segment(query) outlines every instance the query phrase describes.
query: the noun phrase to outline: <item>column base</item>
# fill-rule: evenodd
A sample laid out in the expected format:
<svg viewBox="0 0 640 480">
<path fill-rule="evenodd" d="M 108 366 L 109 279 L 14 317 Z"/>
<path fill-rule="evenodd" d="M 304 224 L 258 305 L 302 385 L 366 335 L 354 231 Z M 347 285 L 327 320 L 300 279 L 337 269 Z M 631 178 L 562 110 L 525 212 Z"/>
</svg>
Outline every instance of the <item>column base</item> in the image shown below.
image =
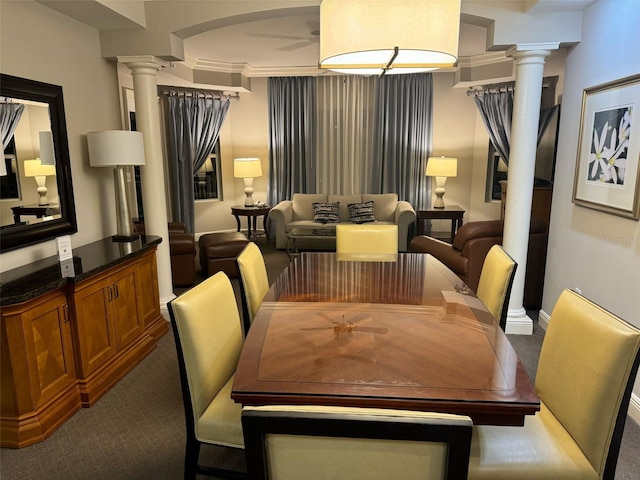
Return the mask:
<svg viewBox="0 0 640 480">
<path fill-rule="evenodd" d="M 531 335 L 533 332 L 533 320 L 527 316 L 525 308 L 521 308 L 515 310 L 509 309 L 507 315 L 505 333 L 512 334 Z"/>
</svg>

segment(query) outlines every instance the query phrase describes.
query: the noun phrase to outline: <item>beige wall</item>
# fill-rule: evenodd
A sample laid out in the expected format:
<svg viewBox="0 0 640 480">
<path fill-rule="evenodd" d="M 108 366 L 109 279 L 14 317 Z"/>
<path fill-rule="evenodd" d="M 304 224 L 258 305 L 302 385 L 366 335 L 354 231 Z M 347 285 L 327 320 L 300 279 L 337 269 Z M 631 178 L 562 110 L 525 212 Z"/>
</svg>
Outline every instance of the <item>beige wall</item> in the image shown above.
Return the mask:
<svg viewBox="0 0 640 480">
<path fill-rule="evenodd" d="M 567 56 L 552 213 L 548 256 L 542 309 L 546 315 L 550 314 L 562 290 L 566 288 L 579 288 L 583 294 L 619 316 L 640 327 L 638 284 L 640 277 L 640 222 L 572 204 L 572 192 L 577 151 L 583 89 L 638 73 L 637 47 L 640 43 L 640 30 L 635 22 L 640 15 L 640 4 L 627 1 L 625 9 L 620 9 L 615 3 L 600 1 L 585 11 L 582 42 Z M 598 28 L 602 25 L 615 25 L 616 31 L 626 32 L 624 36 L 609 35 L 604 43 Z M 634 388 L 636 420 L 640 421 L 638 411 L 639 381 Z"/>
<path fill-rule="evenodd" d="M 120 128 L 120 114 L 115 66 L 101 58 L 98 34 L 96 30 L 35 2 L 1 1 L 0 6 L 0 70 L 4 73 L 63 86 L 63 90 L 74 191 L 79 231 L 71 237 L 72 246 L 76 247 L 110 235 L 115 229 L 112 174 L 110 169 L 93 169 L 89 168 L 86 141 L 86 131 Z M 0 270 L 5 271 L 35 260 L 56 254 L 55 241 L 50 241 L 0 255 Z"/>
</svg>

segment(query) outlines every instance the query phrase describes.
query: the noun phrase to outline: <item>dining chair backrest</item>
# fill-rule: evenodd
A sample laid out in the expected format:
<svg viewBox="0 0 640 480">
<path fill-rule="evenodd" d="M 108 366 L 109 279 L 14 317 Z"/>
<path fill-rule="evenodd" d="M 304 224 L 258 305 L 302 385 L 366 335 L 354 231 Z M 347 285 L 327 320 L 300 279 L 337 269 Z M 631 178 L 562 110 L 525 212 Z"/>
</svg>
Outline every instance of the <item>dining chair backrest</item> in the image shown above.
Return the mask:
<svg viewBox="0 0 640 480">
<path fill-rule="evenodd" d="M 185 478 L 195 478 L 195 473 L 204 473 L 208 470 L 197 463 L 200 442 L 239 448 L 243 448 L 243 438 L 241 430 L 240 415 L 241 408 L 230 399 L 230 390 L 243 343 L 243 339 L 238 309 L 232 285 L 224 272 L 218 272 L 173 300 L 168 305 L 176 345 L 187 431 L 187 450 L 185 464 Z M 215 469 L 213 473 L 225 475 L 225 471 Z"/>
<path fill-rule="evenodd" d="M 517 266 L 517 264 L 504 250 L 500 245 L 494 245 L 489 251 L 485 258 L 481 273 L 477 291 L 477 296 L 487 308 L 503 330 L 505 329 L 509 300 Z"/>
<path fill-rule="evenodd" d="M 269 289 L 269 280 L 263 255 L 258 246 L 250 241 L 236 259 L 240 279 L 241 305 L 242 303 L 244 331 L 246 335 L 253 320 L 263 300 Z"/>
<path fill-rule="evenodd" d="M 336 247 L 337 259 L 340 261 L 396 261 L 398 250 L 398 229 L 397 225 L 378 224 L 338 224 L 336 227 Z"/>
<path fill-rule="evenodd" d="M 601 478 L 613 478 L 632 389 L 640 360 L 640 330 L 571 290 L 565 290 L 561 294 L 552 312 L 540 354 L 535 385 L 540 398 L 579 446 Z"/>
<path fill-rule="evenodd" d="M 307 480 L 324 480 L 342 478 L 352 480 L 371 480 L 396 478 L 405 480 L 420 479 L 467 479 L 467 474 L 473 425 L 471 419 L 465 416 L 424 412 L 348 407 L 312 406 L 275 406 L 243 407 L 242 419 L 249 479 L 291 480 L 303 478 Z"/>
</svg>

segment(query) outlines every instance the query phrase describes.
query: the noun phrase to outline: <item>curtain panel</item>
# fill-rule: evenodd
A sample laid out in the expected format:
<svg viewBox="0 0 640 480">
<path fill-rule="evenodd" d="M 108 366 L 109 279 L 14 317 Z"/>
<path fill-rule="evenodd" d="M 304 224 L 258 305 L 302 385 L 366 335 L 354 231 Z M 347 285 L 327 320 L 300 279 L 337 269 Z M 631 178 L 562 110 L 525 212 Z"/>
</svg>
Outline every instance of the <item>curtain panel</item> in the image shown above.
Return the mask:
<svg viewBox="0 0 640 480">
<path fill-rule="evenodd" d="M 408 201 L 417 209 L 430 207 L 431 191 L 431 179 L 425 176 L 426 164 L 431 151 L 432 137 L 432 73 L 391 75 L 380 78 L 377 90 L 376 105 L 376 120 L 374 156 L 375 162 L 372 171 L 370 191 L 377 193 L 397 193 L 399 199 Z"/>
<path fill-rule="evenodd" d="M 341 75 L 329 75 L 317 77 L 282 77 L 269 79 L 270 145 L 269 203 L 273 205 L 297 192 L 306 193 L 350 194 L 365 193 L 397 193 L 401 200 L 407 200 L 417 207 L 428 206 L 430 198 L 430 181 L 424 174 L 431 147 L 432 75 L 420 74 L 391 76 L 382 78 Z"/>
<path fill-rule="evenodd" d="M 292 198 L 293 193 L 315 193 L 316 159 L 315 135 L 316 127 L 316 79 L 312 77 L 270 77 L 268 83 L 268 103 L 270 136 L 269 141 L 270 152 L 269 161 L 269 182 L 267 195 L 269 204 L 274 205 L 283 200 Z"/>
<path fill-rule="evenodd" d="M 172 199 L 171 207 L 173 220 L 185 224 L 188 232 L 195 232 L 194 179 L 194 174 L 204 163 L 213 150 L 218 139 L 220 130 L 227 113 L 230 101 L 228 97 L 221 97 L 205 91 L 176 91 L 172 90 L 166 93 L 168 105 L 167 125 L 168 131 L 168 173 Z"/>
<path fill-rule="evenodd" d="M 512 123 L 513 105 L 513 90 L 495 92 L 487 90 L 475 95 L 474 99 L 485 125 L 491 141 L 494 147 L 500 156 L 508 166 L 510 150 L 510 135 Z M 537 140 L 538 146 L 553 116 L 559 107 L 559 105 L 553 106 L 541 109 L 540 113 Z"/>
<path fill-rule="evenodd" d="M 317 78 L 317 166 L 316 191 L 329 194 L 346 194 L 381 193 L 376 189 L 372 189 L 373 184 L 377 188 L 377 182 L 371 182 L 374 176 L 379 178 L 381 172 L 375 168 L 374 151 L 376 132 L 376 112 L 375 105 L 378 77 L 348 76 L 329 75 Z"/>
<path fill-rule="evenodd" d="M 19 103 L 1 102 L 0 105 L 0 130 L 2 134 L 3 149 L 7 147 L 11 139 L 24 110 L 24 105 Z"/>
</svg>

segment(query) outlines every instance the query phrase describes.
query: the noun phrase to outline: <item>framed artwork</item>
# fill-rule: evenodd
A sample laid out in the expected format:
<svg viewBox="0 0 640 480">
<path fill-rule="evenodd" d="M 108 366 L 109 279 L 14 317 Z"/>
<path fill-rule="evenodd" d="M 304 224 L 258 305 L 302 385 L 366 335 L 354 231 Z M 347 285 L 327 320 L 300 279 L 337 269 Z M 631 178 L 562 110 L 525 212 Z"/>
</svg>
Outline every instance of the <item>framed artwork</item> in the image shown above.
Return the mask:
<svg viewBox="0 0 640 480">
<path fill-rule="evenodd" d="M 640 213 L 640 74 L 586 89 L 583 93 L 582 109 L 573 195 L 573 202 L 579 205 L 638 220 Z"/>
</svg>

